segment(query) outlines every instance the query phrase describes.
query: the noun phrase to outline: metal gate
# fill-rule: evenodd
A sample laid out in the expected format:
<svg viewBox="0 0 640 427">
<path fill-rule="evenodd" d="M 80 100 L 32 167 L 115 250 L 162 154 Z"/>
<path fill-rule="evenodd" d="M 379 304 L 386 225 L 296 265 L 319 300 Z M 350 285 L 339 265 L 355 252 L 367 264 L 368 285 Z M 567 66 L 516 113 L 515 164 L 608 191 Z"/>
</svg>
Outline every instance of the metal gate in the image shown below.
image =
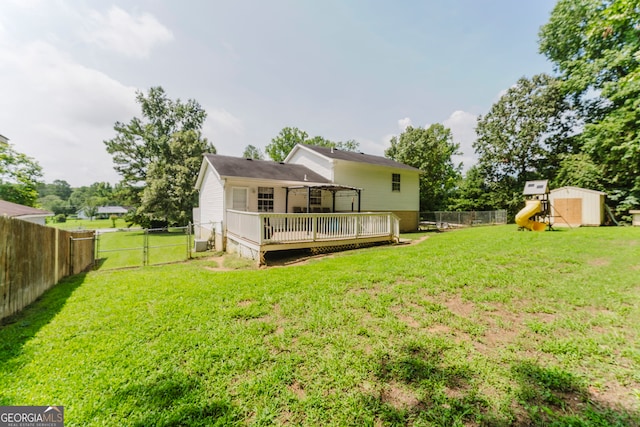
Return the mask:
<svg viewBox="0 0 640 427">
<path fill-rule="evenodd" d="M 128 229 L 104 232 L 96 231 L 96 264 L 99 269 L 110 269 L 154 265 L 182 261 L 191 258 L 192 234 L 192 225 L 181 227 L 174 227 L 158 229 Z"/>
</svg>

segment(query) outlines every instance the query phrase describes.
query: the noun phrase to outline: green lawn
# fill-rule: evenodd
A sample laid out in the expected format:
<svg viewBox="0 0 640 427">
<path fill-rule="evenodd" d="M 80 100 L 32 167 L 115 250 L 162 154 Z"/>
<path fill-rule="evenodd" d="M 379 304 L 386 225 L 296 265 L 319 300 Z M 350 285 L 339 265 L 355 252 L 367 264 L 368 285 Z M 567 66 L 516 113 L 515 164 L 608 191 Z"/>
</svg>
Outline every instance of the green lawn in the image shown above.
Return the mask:
<svg viewBox="0 0 640 427">
<path fill-rule="evenodd" d="M 181 264 L 116 271 L 96 271 L 64 281 L 0 329 L 0 405 L 65 405 L 66 426 L 341 425 L 527 426 L 640 426 L 640 228 L 585 228 L 545 233 L 518 232 L 514 225 L 425 234 L 428 239 L 411 245 L 372 248 L 335 254 L 290 267 L 215 272 L 213 260 L 200 259 Z"/>
</svg>

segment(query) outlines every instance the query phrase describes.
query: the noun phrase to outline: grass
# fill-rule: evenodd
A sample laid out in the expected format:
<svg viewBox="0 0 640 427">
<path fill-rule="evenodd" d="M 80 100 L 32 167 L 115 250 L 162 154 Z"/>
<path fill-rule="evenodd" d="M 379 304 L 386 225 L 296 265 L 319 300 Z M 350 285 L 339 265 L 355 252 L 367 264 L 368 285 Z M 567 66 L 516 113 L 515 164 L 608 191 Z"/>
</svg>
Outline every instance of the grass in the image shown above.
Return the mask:
<svg viewBox="0 0 640 427">
<path fill-rule="evenodd" d="M 543 233 L 517 232 L 514 225 L 431 234 L 419 244 L 344 252 L 291 267 L 255 270 L 213 271 L 211 260 L 199 259 L 187 263 L 118 271 L 97 271 L 65 280 L 0 328 L 0 405 L 65 405 L 66 426 L 289 425 L 413 425 L 460 426 L 479 425 L 640 426 L 640 228 L 589 228 Z"/>
</svg>

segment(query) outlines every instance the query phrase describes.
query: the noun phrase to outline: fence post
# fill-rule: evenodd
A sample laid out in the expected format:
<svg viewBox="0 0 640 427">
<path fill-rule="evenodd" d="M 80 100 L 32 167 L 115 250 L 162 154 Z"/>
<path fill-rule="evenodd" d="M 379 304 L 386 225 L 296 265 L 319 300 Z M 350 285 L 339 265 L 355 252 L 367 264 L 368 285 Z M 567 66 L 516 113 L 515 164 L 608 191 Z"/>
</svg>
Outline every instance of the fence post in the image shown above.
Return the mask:
<svg viewBox="0 0 640 427">
<path fill-rule="evenodd" d="M 56 227 L 55 236 L 55 247 L 54 252 L 55 250 L 54 263 L 55 261 L 54 270 L 54 279 L 55 283 L 57 283 L 59 279 L 59 254 L 60 250 L 59 245 L 59 237 L 60 229 Z"/>
<path fill-rule="evenodd" d="M 190 222 L 189 221 L 186 232 L 187 236 L 186 259 L 190 259 L 191 257 L 191 239 L 192 223 Z"/>
<path fill-rule="evenodd" d="M 94 267 L 97 267 L 98 263 L 97 265 L 100 255 L 100 233 L 97 231 L 95 231 L 95 246 L 94 263 Z"/>
<path fill-rule="evenodd" d="M 149 242 L 148 229 L 144 229 L 143 242 L 143 266 L 144 266 L 148 265 L 149 255 L 148 253 L 149 249 Z"/>
<path fill-rule="evenodd" d="M 74 240 L 72 235 L 70 235 L 69 238 L 69 274 L 72 275 L 74 274 L 74 265 L 75 251 L 75 247 Z"/>
</svg>

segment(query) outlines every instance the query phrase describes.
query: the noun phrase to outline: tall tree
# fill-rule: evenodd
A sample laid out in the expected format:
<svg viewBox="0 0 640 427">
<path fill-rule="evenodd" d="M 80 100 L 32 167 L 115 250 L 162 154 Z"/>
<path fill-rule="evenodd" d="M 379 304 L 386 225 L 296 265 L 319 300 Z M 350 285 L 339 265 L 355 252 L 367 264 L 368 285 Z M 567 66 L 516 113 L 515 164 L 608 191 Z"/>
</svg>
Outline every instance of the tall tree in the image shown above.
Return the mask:
<svg viewBox="0 0 640 427">
<path fill-rule="evenodd" d="M 277 136 L 272 139 L 271 143 L 264 148 L 266 152 L 272 160 L 278 162 L 283 161 L 296 144 L 303 143 L 308 139 L 308 135 L 306 132 L 294 127 L 286 127 L 281 130 Z"/>
<path fill-rule="evenodd" d="M 264 156 L 261 150 L 256 147 L 252 145 L 247 145 L 249 146 L 246 146 L 242 156 L 244 158 L 248 158 L 252 159 L 263 160 Z"/>
<path fill-rule="evenodd" d="M 165 159 L 156 161 L 151 164 L 147 173 L 147 184 L 143 193 L 142 203 L 138 211 L 146 217 L 145 224 L 156 220 L 160 220 L 169 224 L 185 225 L 192 219 L 192 210 L 197 199 L 197 191 L 194 186 L 200 167 L 203 153 L 215 153 L 215 148 L 195 130 L 174 133 L 169 140 L 168 149 L 169 156 Z"/>
<path fill-rule="evenodd" d="M 560 0 L 554 8 L 548 22 L 540 30 L 540 51 L 552 61 L 564 82 L 565 89 L 579 102 L 586 123 L 583 138 L 584 144 L 583 149 L 602 170 L 609 196 L 619 203 L 619 210 L 624 211 L 634 206 L 640 206 L 640 129 L 637 125 L 640 121 L 640 22 L 640 3 L 636 0 Z"/>
<path fill-rule="evenodd" d="M 317 136 L 310 138 L 306 132 L 295 127 L 284 127 L 276 137 L 272 139 L 271 143 L 267 145 L 265 149 L 270 158 L 274 161 L 283 161 L 294 147 L 297 143 L 327 147 L 332 147 L 347 151 L 357 151 L 359 148 L 359 143 L 354 140 L 349 140 L 344 142 L 340 141 L 337 142 L 329 140 L 321 136 Z"/>
<path fill-rule="evenodd" d="M 385 152 L 385 156 L 402 163 L 418 168 L 423 172 L 420 177 L 420 211 L 429 211 L 440 210 L 445 207 L 460 175 L 460 165 L 453 165 L 452 156 L 458 154 L 459 145 L 453 142 L 451 131 L 441 124 L 435 124 L 426 129 L 409 127 L 398 137 L 391 138 L 391 145 Z"/>
<path fill-rule="evenodd" d="M 54 194 L 50 194 L 45 196 L 38 199 L 38 205 L 44 209 L 48 211 L 52 212 L 57 215 L 60 214 L 71 214 L 67 201 L 63 200 L 58 196 Z"/>
<path fill-rule="evenodd" d="M 466 172 L 463 178 L 459 179 L 453 196 L 449 199 L 448 203 L 447 210 L 458 211 L 481 211 L 493 209 L 493 202 L 490 197 L 491 193 L 483 176 L 478 166 L 474 165 Z"/>
<path fill-rule="evenodd" d="M 199 138 L 202 125 L 207 114 L 195 100 L 189 100 L 185 103 L 169 99 L 161 87 L 152 87 L 147 94 L 138 91 L 136 98 L 141 107 L 142 119 L 135 117 L 127 124 L 117 122 L 114 126 L 117 135 L 112 139 L 105 141 L 108 153 L 112 154 L 116 170 L 122 177 L 120 192 L 130 203 L 139 207 L 136 220 L 144 222 L 157 213 L 157 204 L 149 202 L 149 195 L 144 205 L 142 202 L 144 187 L 150 185 L 157 186 L 157 177 L 161 175 L 160 169 L 175 166 L 176 161 L 173 157 L 176 153 L 176 139 L 182 142 L 195 144 L 193 148 L 180 148 L 181 153 L 196 152 L 200 163 L 202 154 L 199 150 L 202 140 L 173 135 L 191 131 Z M 182 194 L 182 182 L 174 184 L 172 179 L 167 184 L 167 198 L 175 198 Z M 170 221 L 182 221 L 182 213 L 177 211 L 175 219 L 162 213 L 162 217 Z M 214 147 L 207 143 L 208 151 L 215 152 Z M 148 175 L 150 171 L 154 171 L 149 182 Z M 190 197 L 188 203 L 194 203 Z M 185 161 L 182 156 L 179 161 Z"/>
<path fill-rule="evenodd" d="M 38 182 L 42 175 L 42 170 L 39 164 L 32 158 L 22 153 L 16 151 L 8 141 L 0 139 L 0 199 L 28 206 L 35 206 L 38 196 Z"/>
<path fill-rule="evenodd" d="M 68 200 L 73 190 L 68 182 L 64 180 L 54 180 L 53 183 L 39 183 L 38 188 L 39 197 L 45 197 L 50 195 L 54 195 L 65 201 Z"/>
<path fill-rule="evenodd" d="M 560 168 L 551 183 L 551 187 L 554 188 L 565 186 L 574 186 L 597 190 L 604 190 L 602 169 L 585 153 L 576 153 L 563 156 L 560 164 Z"/>
<path fill-rule="evenodd" d="M 523 77 L 513 86 L 494 104 L 486 115 L 479 117 L 476 132 L 478 137 L 473 146 L 478 156 L 478 165 L 488 183 L 496 190 L 504 193 L 495 200 L 507 201 L 509 205 L 515 205 L 511 199 L 518 196 L 528 179 L 551 178 L 559 166 L 560 153 L 575 152 L 574 140 L 568 136 L 572 126 L 571 117 L 566 114 L 570 109 L 558 82 L 548 75 L 540 74 L 528 79 Z"/>
</svg>

